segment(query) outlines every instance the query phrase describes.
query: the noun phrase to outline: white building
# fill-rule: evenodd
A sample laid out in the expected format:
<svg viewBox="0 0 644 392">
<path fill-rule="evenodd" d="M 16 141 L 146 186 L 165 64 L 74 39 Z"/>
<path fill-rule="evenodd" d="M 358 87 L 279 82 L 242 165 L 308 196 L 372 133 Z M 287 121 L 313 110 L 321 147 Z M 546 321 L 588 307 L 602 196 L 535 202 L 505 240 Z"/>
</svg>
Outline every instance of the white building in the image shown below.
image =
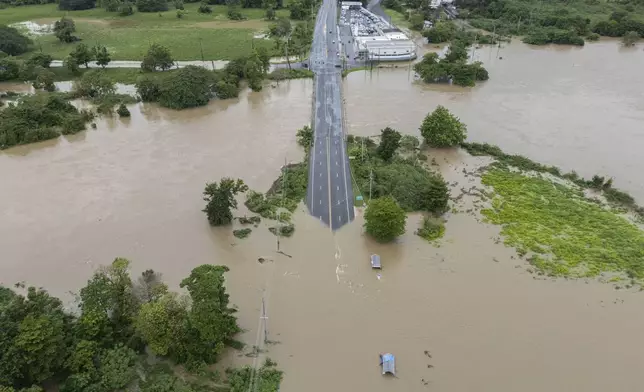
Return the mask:
<svg viewBox="0 0 644 392">
<path fill-rule="evenodd" d="M 355 52 L 364 59 L 383 61 L 404 61 L 416 58 L 416 47 L 413 41 L 408 38 L 405 34 L 384 19 L 370 12 L 362 7 L 360 2 L 342 2 L 341 13 L 341 23 L 350 26 Z"/>
</svg>

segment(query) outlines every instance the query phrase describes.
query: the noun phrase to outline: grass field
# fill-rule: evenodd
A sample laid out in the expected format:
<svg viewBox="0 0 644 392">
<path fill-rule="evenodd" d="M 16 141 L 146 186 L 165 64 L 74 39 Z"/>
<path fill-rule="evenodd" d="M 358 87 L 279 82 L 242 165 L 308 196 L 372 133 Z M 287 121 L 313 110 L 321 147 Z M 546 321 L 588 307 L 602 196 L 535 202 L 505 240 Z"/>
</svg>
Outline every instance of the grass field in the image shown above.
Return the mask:
<svg viewBox="0 0 644 392">
<path fill-rule="evenodd" d="M 65 15 L 75 20 L 76 26 L 76 35 L 89 46 L 99 43 L 109 48 L 113 60 L 141 60 L 150 43 L 158 43 L 169 48 L 176 60 L 192 60 L 201 59 L 201 47 L 205 60 L 227 60 L 251 53 L 253 47 L 262 46 L 272 50 L 273 44 L 270 40 L 252 38 L 258 33 L 267 30 L 269 22 L 263 20 L 264 10 L 258 9 L 243 9 L 242 12 L 248 19 L 243 21 L 231 21 L 226 19 L 226 6 L 212 6 L 213 13 L 209 15 L 197 13 L 198 4 L 185 4 L 185 13 L 182 19 L 177 18 L 175 9 L 160 13 L 137 13 L 123 18 L 116 13 L 110 13 L 98 8 L 89 10 L 65 12 L 57 9 L 55 4 L 16 7 L 0 10 L 0 24 L 11 24 L 19 22 L 30 21 L 42 24 L 50 24 Z M 36 48 L 50 54 L 56 59 L 62 59 L 73 50 L 74 44 L 61 43 L 52 35 L 33 36 Z M 278 10 L 278 16 L 288 16 L 288 10 Z"/>
</svg>

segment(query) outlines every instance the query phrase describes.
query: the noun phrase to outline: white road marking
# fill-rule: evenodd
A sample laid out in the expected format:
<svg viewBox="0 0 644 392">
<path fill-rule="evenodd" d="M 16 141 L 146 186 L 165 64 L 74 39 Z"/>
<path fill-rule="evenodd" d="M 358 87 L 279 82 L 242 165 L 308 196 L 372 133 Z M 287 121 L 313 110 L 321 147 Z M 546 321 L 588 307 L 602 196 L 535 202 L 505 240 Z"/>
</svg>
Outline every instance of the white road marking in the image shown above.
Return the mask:
<svg viewBox="0 0 644 392">
<path fill-rule="evenodd" d="M 320 186 L 319 189 L 322 190 L 322 186 Z"/>
<path fill-rule="evenodd" d="M 340 177 L 339 176 L 339 173 L 336 173 L 336 178 Z"/>
<path fill-rule="evenodd" d="M 321 205 L 322 204 L 322 200 L 321 199 L 319 204 Z"/>
<path fill-rule="evenodd" d="M 336 187 L 339 192 L 339 186 Z"/>
</svg>

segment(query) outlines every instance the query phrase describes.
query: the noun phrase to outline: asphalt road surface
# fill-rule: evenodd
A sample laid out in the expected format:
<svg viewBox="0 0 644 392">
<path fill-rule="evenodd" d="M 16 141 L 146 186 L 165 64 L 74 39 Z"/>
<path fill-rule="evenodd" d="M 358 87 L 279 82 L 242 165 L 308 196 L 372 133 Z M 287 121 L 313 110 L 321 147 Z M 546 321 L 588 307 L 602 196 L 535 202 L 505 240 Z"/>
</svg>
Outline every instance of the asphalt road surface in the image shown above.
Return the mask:
<svg viewBox="0 0 644 392">
<path fill-rule="evenodd" d="M 309 177 L 307 193 L 307 204 L 310 214 L 326 224 L 334 231 L 354 220 L 353 195 L 350 170 L 343 127 L 341 93 L 341 69 L 342 61 L 338 54 L 340 50 L 338 41 L 337 18 L 337 4 L 335 0 L 324 0 L 317 15 L 310 59 L 310 68 L 315 74 L 314 82 L 315 92 L 313 114 L 314 143 L 311 150 L 309 166 Z"/>
</svg>

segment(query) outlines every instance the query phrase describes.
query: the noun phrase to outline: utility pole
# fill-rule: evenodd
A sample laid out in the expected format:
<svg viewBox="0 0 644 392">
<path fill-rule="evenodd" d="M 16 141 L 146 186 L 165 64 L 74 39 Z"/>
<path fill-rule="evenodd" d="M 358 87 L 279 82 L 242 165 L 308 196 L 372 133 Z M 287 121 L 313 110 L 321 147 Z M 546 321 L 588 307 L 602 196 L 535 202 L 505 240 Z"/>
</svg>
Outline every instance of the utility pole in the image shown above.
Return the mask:
<svg viewBox="0 0 644 392">
<path fill-rule="evenodd" d="M 281 208 L 284 208 L 284 204 L 286 188 L 287 162 L 285 156 L 284 161 L 284 165 L 282 171 L 282 195 Z M 280 239 L 283 227 L 283 223 L 280 218 L 281 218 L 281 210 L 277 215 L 278 221 L 278 232 L 276 236 L 277 248 L 277 252 L 281 251 L 280 250 Z"/>
<path fill-rule="evenodd" d="M 264 296 L 262 296 L 262 315 L 264 330 L 264 344 L 267 344 L 268 340 L 268 335 L 267 320 L 268 318 L 266 314 L 266 307 L 265 303 Z"/>
<path fill-rule="evenodd" d="M 360 140 L 362 140 L 362 149 L 361 156 L 363 163 L 364 161 L 364 151 L 365 153 L 364 147 L 365 149 L 364 141 L 364 137 Z"/>
<path fill-rule="evenodd" d="M 200 49 L 202 61 L 202 63 L 205 63 L 205 60 L 203 51 L 202 42 L 202 38 L 199 38 Z M 214 70 L 214 66 L 213 64 L 213 68 Z"/>
<path fill-rule="evenodd" d="M 370 176 L 369 193 L 369 201 L 371 201 L 372 193 L 373 174 L 373 171 L 374 170 L 370 169 Z"/>
</svg>

